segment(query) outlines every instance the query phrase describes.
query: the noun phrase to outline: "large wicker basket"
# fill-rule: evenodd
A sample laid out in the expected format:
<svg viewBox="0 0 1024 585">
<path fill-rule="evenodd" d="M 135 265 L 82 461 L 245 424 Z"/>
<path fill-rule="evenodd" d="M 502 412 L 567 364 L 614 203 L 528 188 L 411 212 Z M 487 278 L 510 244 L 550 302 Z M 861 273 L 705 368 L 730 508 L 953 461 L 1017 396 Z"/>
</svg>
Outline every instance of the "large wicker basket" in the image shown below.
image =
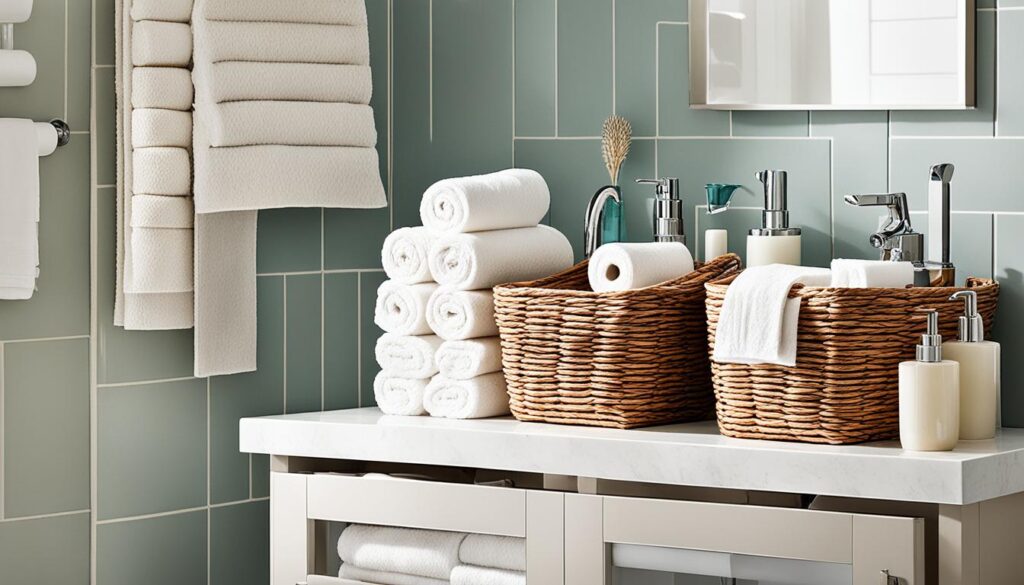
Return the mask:
<svg viewBox="0 0 1024 585">
<path fill-rule="evenodd" d="M 924 322 L 913 315 L 917 309 L 932 308 L 940 312 L 941 333 L 946 340 L 954 339 L 963 305 L 947 300 L 959 288 L 863 289 L 796 287 L 789 296 L 802 298 L 796 367 L 712 363 L 718 422 L 722 434 L 734 437 L 834 444 L 844 444 L 898 438 L 898 363 L 914 359 L 916 345 L 924 329 Z M 989 331 L 994 320 L 1000 285 L 990 280 L 970 278 L 966 287 L 978 293 L 979 310 Z M 718 320 L 731 276 L 707 285 L 707 307 L 710 347 L 713 352 Z"/>
<path fill-rule="evenodd" d="M 518 420 L 623 428 L 632 428 L 681 421 L 712 419 L 714 402 L 706 344 L 705 283 L 739 271 L 740 259 L 732 254 L 699 266 L 695 272 L 676 280 L 643 289 L 614 293 L 594 293 L 589 287 L 586 261 L 558 275 L 532 282 L 507 284 L 494 288 L 496 319 L 500 330 L 504 368 L 512 412 Z"/>
</svg>

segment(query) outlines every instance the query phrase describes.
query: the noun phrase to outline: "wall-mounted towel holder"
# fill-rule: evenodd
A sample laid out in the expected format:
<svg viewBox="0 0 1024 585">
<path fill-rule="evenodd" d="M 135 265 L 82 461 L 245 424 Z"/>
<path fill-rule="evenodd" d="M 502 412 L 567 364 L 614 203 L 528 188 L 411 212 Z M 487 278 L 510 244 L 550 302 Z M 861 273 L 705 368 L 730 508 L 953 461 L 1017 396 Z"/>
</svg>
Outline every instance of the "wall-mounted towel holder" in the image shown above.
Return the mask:
<svg viewBox="0 0 1024 585">
<path fill-rule="evenodd" d="M 0 0 L 0 87 L 23 87 L 29 85 L 36 79 L 37 67 L 34 57 L 26 51 L 14 49 L 14 24 L 26 22 L 31 16 L 33 4 L 33 0 Z"/>
<path fill-rule="evenodd" d="M 38 153 L 41 158 L 50 155 L 59 147 L 63 147 L 70 143 L 72 134 L 69 126 L 64 120 L 56 119 L 47 123 L 43 122 L 37 123 L 35 125 L 38 142 Z"/>
</svg>

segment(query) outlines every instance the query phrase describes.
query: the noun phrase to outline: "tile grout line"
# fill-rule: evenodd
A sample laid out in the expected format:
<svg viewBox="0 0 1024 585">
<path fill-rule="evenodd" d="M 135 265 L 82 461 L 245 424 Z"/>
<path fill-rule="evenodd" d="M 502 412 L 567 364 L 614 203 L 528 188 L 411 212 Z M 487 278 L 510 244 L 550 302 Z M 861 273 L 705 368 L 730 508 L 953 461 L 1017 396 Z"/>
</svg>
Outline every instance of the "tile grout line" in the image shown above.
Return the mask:
<svg viewBox="0 0 1024 585">
<path fill-rule="evenodd" d="M 149 380 L 122 382 L 97 384 L 98 389 L 118 388 L 161 384 L 170 383 L 191 381 L 199 379 L 192 376 L 185 377 L 173 378 Z"/>
<path fill-rule="evenodd" d="M 2 343 L 13 344 L 19 344 L 40 343 L 53 342 L 70 341 L 91 339 L 91 335 L 78 335 L 76 336 L 50 337 L 46 338 L 31 338 L 6 340 Z"/>
<path fill-rule="evenodd" d="M 996 280 L 998 263 L 997 259 L 998 251 L 998 214 L 991 214 L 991 228 L 992 232 L 991 239 L 991 278 Z"/>
<path fill-rule="evenodd" d="M 83 509 L 29 516 L 7 518 L 0 520 L 0 525 L 21 522 L 57 518 L 87 514 L 91 514 L 92 510 L 88 507 Z"/>
<path fill-rule="evenodd" d="M 362 274 L 357 272 L 357 317 L 356 338 L 357 342 L 356 346 L 357 352 L 357 406 L 362 408 L 362 348 L 363 344 L 362 335 Z"/>
<path fill-rule="evenodd" d="M 288 376 L 288 276 L 282 277 L 283 301 L 283 376 L 282 385 L 283 389 L 282 406 L 282 414 L 288 414 L 287 404 L 288 392 L 287 384 Z"/>
<path fill-rule="evenodd" d="M 98 584 L 98 482 L 98 397 L 99 365 L 98 328 L 99 311 L 98 302 L 98 203 L 99 199 L 98 170 L 97 103 L 97 72 L 100 68 L 97 63 L 97 0 L 92 0 L 90 10 L 90 81 L 89 95 L 90 191 L 90 321 L 89 341 L 90 401 L 89 413 L 90 419 L 90 503 L 89 526 L 90 537 L 89 550 L 89 582 L 93 585 Z"/>
</svg>

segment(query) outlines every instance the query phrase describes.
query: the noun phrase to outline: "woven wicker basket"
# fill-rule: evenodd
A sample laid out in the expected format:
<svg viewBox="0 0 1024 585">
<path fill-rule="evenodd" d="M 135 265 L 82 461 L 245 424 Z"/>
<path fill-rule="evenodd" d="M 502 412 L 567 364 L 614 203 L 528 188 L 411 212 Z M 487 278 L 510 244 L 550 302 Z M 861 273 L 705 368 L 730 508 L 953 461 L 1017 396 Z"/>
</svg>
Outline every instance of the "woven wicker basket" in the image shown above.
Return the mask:
<svg viewBox="0 0 1024 585">
<path fill-rule="evenodd" d="M 596 293 L 590 290 L 586 262 L 557 275 L 533 282 L 507 284 L 494 288 L 496 319 L 500 330 L 504 368 L 512 412 L 518 420 L 622 428 L 632 428 L 681 421 L 705 420 L 713 417 L 713 396 L 706 343 L 705 283 L 739 271 L 740 259 L 730 254 L 699 266 L 696 271 L 682 278 L 644 289 L 614 293 Z"/>
<path fill-rule="evenodd" d="M 898 363 L 914 359 L 916 345 L 924 329 L 924 321 L 913 316 L 917 309 L 932 308 L 940 311 L 941 332 L 946 340 L 954 339 L 963 304 L 947 301 L 958 288 L 859 289 L 796 287 L 789 295 L 802 298 L 796 367 L 712 363 L 718 422 L 722 434 L 734 437 L 834 444 L 844 444 L 898 438 Z M 710 347 L 713 352 L 718 320 L 728 286 L 736 275 L 707 284 L 707 307 Z M 967 286 L 978 293 L 979 310 L 989 331 L 992 327 L 1000 286 L 991 280 L 969 279 Z"/>
</svg>

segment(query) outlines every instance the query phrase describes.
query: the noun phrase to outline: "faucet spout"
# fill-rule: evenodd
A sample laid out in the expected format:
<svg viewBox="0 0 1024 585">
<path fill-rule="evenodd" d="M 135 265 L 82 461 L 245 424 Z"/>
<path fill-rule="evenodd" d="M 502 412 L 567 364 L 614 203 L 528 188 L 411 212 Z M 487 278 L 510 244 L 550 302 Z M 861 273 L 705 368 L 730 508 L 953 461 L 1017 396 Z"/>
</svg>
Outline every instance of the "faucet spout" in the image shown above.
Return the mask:
<svg viewBox="0 0 1024 585">
<path fill-rule="evenodd" d="M 607 186 L 598 191 L 592 198 L 590 202 L 586 213 L 584 234 L 585 244 L 585 257 L 589 259 L 601 244 L 599 235 L 606 202 L 610 199 L 621 204 L 621 197 L 617 188 L 613 186 Z"/>
</svg>

